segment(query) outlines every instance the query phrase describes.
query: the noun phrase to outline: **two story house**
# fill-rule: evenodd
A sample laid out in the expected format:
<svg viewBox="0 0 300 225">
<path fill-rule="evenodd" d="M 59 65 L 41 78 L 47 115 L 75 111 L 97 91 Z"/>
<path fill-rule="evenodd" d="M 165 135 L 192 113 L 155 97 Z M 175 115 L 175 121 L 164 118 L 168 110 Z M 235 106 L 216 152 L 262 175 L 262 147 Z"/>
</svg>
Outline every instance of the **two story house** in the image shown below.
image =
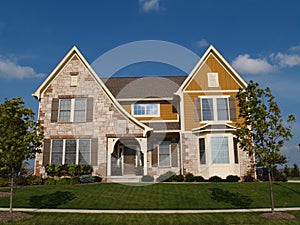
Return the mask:
<svg viewBox="0 0 300 225">
<path fill-rule="evenodd" d="M 238 105 L 236 99 L 236 94 L 240 88 L 245 88 L 247 84 L 214 47 L 210 46 L 188 76 L 134 77 L 121 77 L 101 78 L 92 68 L 77 48 L 73 47 L 33 94 L 39 101 L 38 119 L 44 127 L 45 138 L 42 153 L 36 155 L 35 164 L 35 175 L 45 175 L 45 166 L 49 164 L 89 164 L 93 166 L 93 172 L 109 181 L 119 181 L 131 179 L 137 181 L 144 175 L 150 175 L 156 177 L 168 171 L 173 171 L 178 174 L 192 173 L 207 178 L 217 175 L 224 178 L 229 175 L 245 176 L 251 169 L 253 165 L 253 159 L 239 148 L 233 133 L 237 122 Z"/>
</svg>

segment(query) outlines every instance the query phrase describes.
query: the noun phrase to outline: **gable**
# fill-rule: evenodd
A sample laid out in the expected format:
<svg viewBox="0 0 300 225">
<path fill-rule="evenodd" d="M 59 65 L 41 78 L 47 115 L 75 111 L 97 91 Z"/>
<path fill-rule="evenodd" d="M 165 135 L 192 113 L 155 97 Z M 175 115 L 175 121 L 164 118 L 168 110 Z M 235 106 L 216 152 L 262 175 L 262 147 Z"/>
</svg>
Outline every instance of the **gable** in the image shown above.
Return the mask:
<svg viewBox="0 0 300 225">
<path fill-rule="evenodd" d="M 216 57 L 215 55 L 211 53 L 197 72 L 185 89 L 186 91 L 197 90 L 237 90 L 241 87 L 229 72 L 221 63 Z M 217 73 L 218 79 L 218 83 L 219 83 L 218 87 L 209 87 L 208 82 L 208 73 Z"/>
</svg>

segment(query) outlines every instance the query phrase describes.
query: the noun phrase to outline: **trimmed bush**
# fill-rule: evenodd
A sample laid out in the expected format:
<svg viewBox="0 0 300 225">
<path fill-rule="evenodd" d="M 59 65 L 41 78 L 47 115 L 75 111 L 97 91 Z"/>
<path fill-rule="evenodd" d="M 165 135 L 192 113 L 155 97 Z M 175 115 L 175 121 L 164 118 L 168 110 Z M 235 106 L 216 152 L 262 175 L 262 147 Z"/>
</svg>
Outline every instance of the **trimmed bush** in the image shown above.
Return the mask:
<svg viewBox="0 0 300 225">
<path fill-rule="evenodd" d="M 102 177 L 97 176 L 93 176 L 94 182 L 101 182 L 102 181 Z"/>
<path fill-rule="evenodd" d="M 237 176 L 235 175 L 229 175 L 226 177 L 226 181 L 229 182 L 237 182 L 241 179 Z"/>
<path fill-rule="evenodd" d="M 149 175 L 144 175 L 141 179 L 142 182 L 153 182 L 154 181 L 154 177 Z"/>
<path fill-rule="evenodd" d="M 43 185 L 55 185 L 56 184 L 56 180 L 52 178 L 48 178 L 46 179 L 45 179 L 43 183 L 45 184 Z"/>
<path fill-rule="evenodd" d="M 19 176 L 15 179 L 14 183 L 15 185 L 24 186 L 28 185 L 29 184 L 28 179 L 27 177 L 23 176 Z"/>
<path fill-rule="evenodd" d="M 8 186 L 9 182 L 8 178 L 6 178 L 0 177 L 0 187 L 4 187 Z"/>
<path fill-rule="evenodd" d="M 195 180 L 194 175 L 191 173 L 187 173 L 189 174 L 186 174 L 185 178 L 185 182 L 194 182 Z"/>
<path fill-rule="evenodd" d="M 205 182 L 206 180 L 201 176 L 194 176 L 195 183 L 196 182 Z"/>
<path fill-rule="evenodd" d="M 256 180 L 250 175 L 244 176 L 244 180 L 243 178 L 244 182 L 253 182 Z"/>
<path fill-rule="evenodd" d="M 218 176 L 213 176 L 211 177 L 210 177 L 208 181 L 211 182 L 222 182 L 222 178 Z"/>
<path fill-rule="evenodd" d="M 171 181 L 176 182 L 183 182 L 184 180 L 184 176 L 182 175 L 174 175 L 171 177 Z"/>
<path fill-rule="evenodd" d="M 31 185 L 41 185 L 43 183 L 42 178 L 34 175 L 30 176 L 28 178 L 28 184 Z"/>
<path fill-rule="evenodd" d="M 169 171 L 159 176 L 156 180 L 158 182 L 172 182 L 174 174 L 175 175 L 176 175 L 175 172 L 171 171 Z"/>
</svg>

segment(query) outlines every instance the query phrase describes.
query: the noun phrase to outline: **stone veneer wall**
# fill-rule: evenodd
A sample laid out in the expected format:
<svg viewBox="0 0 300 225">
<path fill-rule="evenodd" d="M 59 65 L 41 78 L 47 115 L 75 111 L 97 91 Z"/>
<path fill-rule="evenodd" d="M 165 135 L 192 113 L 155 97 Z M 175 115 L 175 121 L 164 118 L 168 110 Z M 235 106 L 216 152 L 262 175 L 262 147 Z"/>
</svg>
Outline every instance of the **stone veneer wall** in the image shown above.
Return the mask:
<svg viewBox="0 0 300 225">
<path fill-rule="evenodd" d="M 52 139 L 57 138 L 61 139 L 82 138 L 98 138 L 98 165 L 94 169 L 95 173 L 101 176 L 106 176 L 107 152 L 107 134 L 116 135 L 120 134 L 137 135 L 142 135 L 143 130 L 123 116 L 118 110 L 87 69 L 78 57 L 75 55 L 58 73 L 46 90 L 44 92 L 44 96 L 40 99 L 39 106 L 39 120 L 44 127 L 45 139 Z M 93 122 L 89 122 L 65 123 L 61 122 L 55 123 L 51 123 L 51 113 L 52 99 L 62 97 L 86 97 L 93 98 Z M 44 169 L 42 165 L 43 153 L 36 155 L 35 173 L 40 174 L 44 173 Z M 71 86 L 71 74 L 77 74 L 78 79 L 77 86 Z"/>
</svg>

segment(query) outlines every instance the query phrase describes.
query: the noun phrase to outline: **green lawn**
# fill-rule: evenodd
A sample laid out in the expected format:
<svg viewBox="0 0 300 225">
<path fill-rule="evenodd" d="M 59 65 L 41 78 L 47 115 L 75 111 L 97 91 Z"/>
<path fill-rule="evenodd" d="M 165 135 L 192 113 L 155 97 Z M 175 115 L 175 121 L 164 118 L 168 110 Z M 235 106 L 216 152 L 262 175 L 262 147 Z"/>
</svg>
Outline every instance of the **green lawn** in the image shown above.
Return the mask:
<svg viewBox="0 0 300 225">
<path fill-rule="evenodd" d="M 268 187 L 268 183 L 226 183 L 176 184 L 157 184 L 145 186 L 132 186 L 104 183 L 102 184 L 59 186 L 36 186 L 16 188 L 14 198 L 14 207 L 47 208 L 92 209 L 215 209 L 238 208 L 270 208 Z M 274 183 L 273 187 L 275 195 L 275 207 L 300 207 L 300 184 L 296 183 Z M 9 207 L 9 197 L 4 198 L 0 198 L 0 207 Z"/>
<path fill-rule="evenodd" d="M 258 213 L 233 213 L 211 214 L 71 214 L 49 213 L 34 213 L 32 218 L 14 222 L 9 222 L 4 224 L 41 225 L 39 224 L 48 225 L 95 225 L 99 224 L 104 225 L 109 224 L 114 225 L 116 224 L 121 225 L 125 224 L 132 225 L 146 225 L 150 224 L 167 225 L 175 225 L 208 224 L 220 225 L 233 224 L 244 224 L 242 225 L 251 224 L 274 225 L 287 225 L 300 224 L 300 211 L 290 212 L 288 213 L 296 215 L 296 219 L 288 220 L 271 220 L 260 218 Z"/>
</svg>

